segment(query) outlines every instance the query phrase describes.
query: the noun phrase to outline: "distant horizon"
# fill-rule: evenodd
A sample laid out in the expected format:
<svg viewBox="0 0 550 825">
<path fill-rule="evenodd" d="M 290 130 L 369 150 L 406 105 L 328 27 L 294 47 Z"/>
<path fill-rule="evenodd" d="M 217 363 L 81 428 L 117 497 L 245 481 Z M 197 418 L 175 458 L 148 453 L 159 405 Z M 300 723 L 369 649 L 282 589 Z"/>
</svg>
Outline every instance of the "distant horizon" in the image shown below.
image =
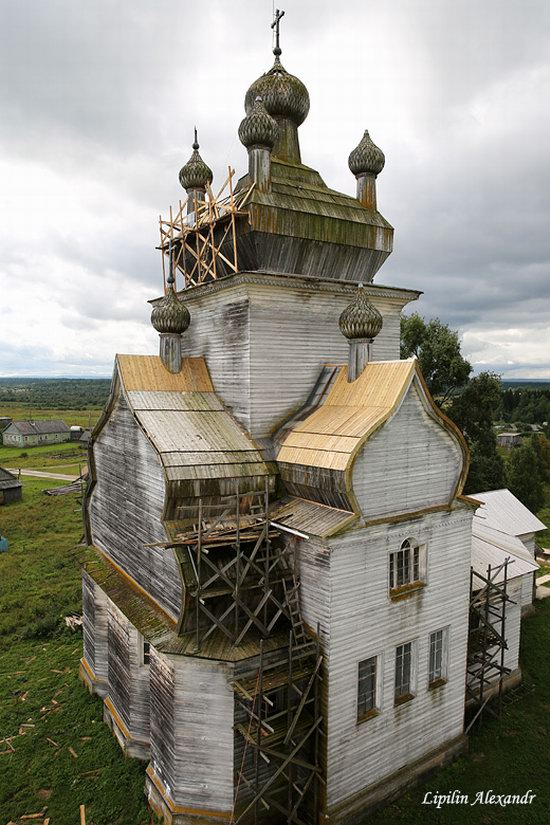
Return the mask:
<svg viewBox="0 0 550 825">
<path fill-rule="evenodd" d="M 61 381 L 64 380 L 111 380 L 113 375 L 81 375 L 74 374 L 72 375 L 12 375 L 0 376 L 0 383 L 4 381 L 55 380 Z M 524 377 L 500 377 L 501 383 L 527 383 L 550 384 L 550 378 Z M 480 373 L 475 373 L 470 377 L 475 377 Z"/>
</svg>

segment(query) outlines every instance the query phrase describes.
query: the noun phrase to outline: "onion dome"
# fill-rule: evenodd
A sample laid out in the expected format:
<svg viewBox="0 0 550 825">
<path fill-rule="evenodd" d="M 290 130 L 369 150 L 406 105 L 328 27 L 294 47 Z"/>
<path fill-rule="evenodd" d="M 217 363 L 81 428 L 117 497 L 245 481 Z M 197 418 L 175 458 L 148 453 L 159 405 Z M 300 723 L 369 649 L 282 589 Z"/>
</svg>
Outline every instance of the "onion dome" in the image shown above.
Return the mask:
<svg viewBox="0 0 550 825">
<path fill-rule="evenodd" d="M 296 77 L 285 70 L 280 61 L 277 53 L 273 67 L 254 82 L 247 91 L 245 98 L 245 110 L 248 116 L 252 113 L 257 96 L 261 97 L 265 108 L 271 117 L 281 117 L 288 118 L 298 126 L 305 120 L 309 112 L 310 104 L 309 94 L 304 84 Z"/>
<path fill-rule="evenodd" d="M 272 150 L 276 141 L 278 129 L 276 121 L 267 111 L 260 96 L 257 96 L 252 109 L 242 121 L 238 130 L 239 138 L 242 144 L 247 148 L 255 146 L 261 146 Z"/>
<path fill-rule="evenodd" d="M 359 284 L 357 292 L 353 300 L 344 310 L 340 316 L 339 321 L 339 326 L 342 333 L 347 339 L 372 339 L 376 337 L 382 329 L 383 323 L 383 317 L 377 308 L 368 300 L 366 292 L 362 284 Z"/>
<path fill-rule="evenodd" d="M 167 280 L 168 290 L 165 295 L 153 309 L 151 315 L 151 321 L 152 325 L 158 333 L 165 334 L 181 334 L 187 330 L 190 322 L 190 314 L 185 304 L 177 298 L 174 288 L 174 279 L 172 274 L 172 253 L 170 248 L 170 273 Z"/>
<path fill-rule="evenodd" d="M 182 168 L 179 173 L 179 180 L 182 186 L 185 190 L 194 189 L 204 189 L 212 183 L 213 177 L 212 169 L 204 162 L 199 153 L 199 144 L 197 138 L 197 130 L 195 129 L 194 143 L 192 144 L 193 152 L 188 162 Z"/>
<path fill-rule="evenodd" d="M 356 148 L 349 154 L 348 164 L 351 171 L 355 176 L 367 174 L 376 176 L 383 170 L 385 163 L 385 157 L 383 152 L 374 144 L 369 135 L 369 131 L 365 131 L 362 139 Z"/>
</svg>

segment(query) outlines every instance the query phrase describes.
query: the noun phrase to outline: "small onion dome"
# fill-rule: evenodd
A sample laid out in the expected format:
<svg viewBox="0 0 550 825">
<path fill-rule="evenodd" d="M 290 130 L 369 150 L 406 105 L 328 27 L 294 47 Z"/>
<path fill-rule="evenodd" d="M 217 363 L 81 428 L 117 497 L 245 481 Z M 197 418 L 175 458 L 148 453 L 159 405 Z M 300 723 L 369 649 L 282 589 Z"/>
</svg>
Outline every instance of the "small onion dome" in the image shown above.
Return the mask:
<svg viewBox="0 0 550 825">
<path fill-rule="evenodd" d="M 167 334 L 180 334 L 186 331 L 190 322 L 190 315 L 188 310 L 184 303 L 177 298 L 171 285 L 166 294 L 153 309 L 151 315 L 151 323 L 157 332 Z"/>
<path fill-rule="evenodd" d="M 182 168 L 179 173 L 179 180 L 182 186 L 185 190 L 194 189 L 204 189 L 212 183 L 213 177 L 212 169 L 204 162 L 199 153 L 199 144 L 197 140 L 196 129 L 195 131 L 195 139 L 192 145 L 193 152 L 188 162 Z"/>
<path fill-rule="evenodd" d="M 377 176 L 382 170 L 385 164 L 385 157 L 383 152 L 374 144 L 369 135 L 369 131 L 365 131 L 362 139 L 356 148 L 349 154 L 348 164 L 351 171 L 355 176 L 366 174 Z"/>
<path fill-rule="evenodd" d="M 309 94 L 304 84 L 296 77 L 285 70 L 280 61 L 278 55 L 272 68 L 253 83 L 248 90 L 245 97 L 245 112 L 250 115 L 254 107 L 256 99 L 259 95 L 269 115 L 288 118 L 298 126 L 305 120 L 309 112 L 310 104 Z"/>
<path fill-rule="evenodd" d="M 344 310 L 340 316 L 339 321 L 339 326 L 342 333 L 347 339 L 372 339 L 376 337 L 382 329 L 383 323 L 383 318 L 379 310 L 368 300 L 364 286 L 360 283 L 357 292 L 353 300 Z"/>
<path fill-rule="evenodd" d="M 239 138 L 242 144 L 247 148 L 255 146 L 261 146 L 272 150 L 276 141 L 278 129 L 276 122 L 267 111 L 260 96 L 257 96 L 251 112 L 242 120 L 238 130 Z"/>
</svg>

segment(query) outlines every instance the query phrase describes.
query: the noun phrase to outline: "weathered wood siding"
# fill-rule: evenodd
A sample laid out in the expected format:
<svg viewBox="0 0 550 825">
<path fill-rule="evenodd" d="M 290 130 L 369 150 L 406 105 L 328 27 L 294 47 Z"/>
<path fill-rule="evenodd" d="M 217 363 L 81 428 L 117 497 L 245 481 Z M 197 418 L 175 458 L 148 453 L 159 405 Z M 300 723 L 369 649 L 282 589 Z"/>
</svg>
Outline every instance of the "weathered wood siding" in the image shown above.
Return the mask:
<svg viewBox="0 0 550 825">
<path fill-rule="evenodd" d="M 394 513 L 412 512 L 425 507 L 450 502 L 462 467 L 462 453 L 457 442 L 427 411 L 414 382 L 399 409 L 390 421 L 368 441 L 356 460 L 353 470 L 353 489 L 365 518 L 375 518 Z"/>
<path fill-rule="evenodd" d="M 83 569 L 82 582 L 83 624 L 83 644 L 84 656 L 98 680 L 108 681 L 108 610 L 107 597 Z"/>
<path fill-rule="evenodd" d="M 519 535 L 518 537 L 523 543 L 533 558 L 535 557 L 535 550 L 536 538 L 534 533 L 529 533 L 527 534 Z"/>
<path fill-rule="evenodd" d="M 507 591 L 509 596 L 513 603 L 506 604 L 505 625 L 505 632 L 508 648 L 505 652 L 504 659 L 504 665 L 514 671 L 519 667 L 519 654 L 521 627 L 522 585 L 522 579 L 526 577 L 518 577 L 507 583 Z"/>
<path fill-rule="evenodd" d="M 176 740 L 177 736 L 175 728 L 175 679 L 174 668 L 170 659 L 151 648 L 150 677 L 150 724 L 151 766 L 169 793 L 173 794 L 177 786 L 176 763 Z"/>
<path fill-rule="evenodd" d="M 132 737 L 145 744 L 149 740 L 150 718 L 149 697 L 150 693 L 149 676 L 149 665 L 142 664 L 141 649 L 142 637 L 120 610 L 109 599 L 108 614 L 108 655 L 109 697 Z"/>
<path fill-rule="evenodd" d="M 182 593 L 180 574 L 173 551 L 146 545 L 165 540 L 166 534 L 162 522 L 165 488 L 164 474 L 158 456 L 136 421 L 122 393 L 118 399 L 107 422 L 99 434 L 93 448 L 97 479 L 89 503 L 89 516 L 93 543 L 106 553 L 176 618 L 181 605 Z"/>
<path fill-rule="evenodd" d="M 348 342 L 341 333 L 338 324 L 340 314 L 353 298 L 353 293 L 306 290 L 294 287 L 289 279 L 288 285 L 246 284 L 200 295 L 190 292 L 187 300 L 191 316 L 189 331 L 182 338 L 184 356 L 205 356 L 216 391 L 235 416 L 255 438 L 266 438 L 297 408 L 305 402 L 325 362 L 348 362 Z M 384 316 L 384 328 L 373 344 L 373 360 L 399 359 L 399 338 L 400 312 L 405 300 L 381 296 L 372 299 Z"/>
<path fill-rule="evenodd" d="M 201 356 L 205 358 L 216 392 L 223 400 L 228 409 L 249 430 L 249 412 L 250 376 L 249 371 L 250 349 L 249 300 L 245 286 L 207 295 L 203 299 L 188 302 L 191 318 L 190 327 L 182 337 L 182 356 Z"/>
<path fill-rule="evenodd" d="M 533 603 L 533 583 L 534 573 L 528 573 L 521 576 L 521 586 L 520 601 L 522 607 L 527 607 Z"/>
<path fill-rule="evenodd" d="M 151 685 L 151 760 L 154 771 L 160 777 L 175 803 L 181 806 L 229 812 L 233 805 L 233 749 L 234 739 L 233 722 L 234 694 L 230 684 L 233 671 L 232 665 L 199 658 L 166 656 L 155 651 L 152 660 Z"/>
<path fill-rule="evenodd" d="M 108 624 L 108 654 L 109 697 L 126 727 L 130 729 L 131 720 L 130 697 L 131 683 L 130 648 L 130 623 L 117 607 L 109 601 Z"/>
<path fill-rule="evenodd" d="M 328 693 L 327 732 L 327 799 L 329 807 L 342 802 L 462 734 L 465 696 L 464 682 L 467 647 L 472 512 L 462 508 L 452 512 L 432 513 L 408 522 L 387 524 L 351 532 L 342 538 L 330 540 L 330 566 L 323 574 L 323 584 L 328 578 L 330 593 L 323 596 L 323 606 L 313 608 L 318 600 L 319 574 L 308 575 L 308 563 L 303 561 L 311 551 L 300 552 L 302 590 L 301 597 L 305 613 L 326 614 L 328 599 L 330 628 L 326 666 L 326 689 Z M 427 586 L 404 601 L 391 602 L 388 589 L 388 556 L 409 536 L 427 544 Z M 378 655 L 380 671 L 379 715 L 357 724 L 357 671 L 359 661 Z M 414 642 L 415 698 L 394 708 L 395 647 L 410 641 Z M 429 633 L 448 627 L 448 682 L 435 690 L 428 690 Z"/>
<path fill-rule="evenodd" d="M 325 362 L 347 363 L 349 344 L 339 329 L 338 318 L 351 299 L 349 294 L 333 294 L 326 292 L 308 292 L 298 289 L 251 285 L 250 290 L 250 316 L 251 338 L 250 373 L 250 419 L 252 436 L 265 437 L 281 425 L 290 413 L 305 402 Z M 372 360 L 391 360 L 399 358 L 399 340 L 400 306 L 392 306 L 388 299 L 371 299 L 384 316 L 384 325 L 372 348 Z"/>
</svg>

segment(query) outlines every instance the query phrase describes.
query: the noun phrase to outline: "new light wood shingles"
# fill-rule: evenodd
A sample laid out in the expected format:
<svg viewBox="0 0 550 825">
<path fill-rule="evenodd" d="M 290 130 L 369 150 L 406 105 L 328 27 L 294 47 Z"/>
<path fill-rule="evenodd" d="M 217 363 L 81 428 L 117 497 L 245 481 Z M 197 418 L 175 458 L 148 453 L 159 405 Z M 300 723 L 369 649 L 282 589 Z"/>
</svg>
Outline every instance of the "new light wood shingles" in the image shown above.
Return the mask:
<svg viewBox="0 0 550 825">
<path fill-rule="evenodd" d="M 204 359 L 200 357 L 183 359 L 181 373 L 173 374 L 166 369 L 158 356 L 117 355 L 117 363 L 123 383 L 127 392 L 137 391 L 156 392 L 198 392 L 202 393 L 215 392 Z"/>
<path fill-rule="evenodd" d="M 204 358 L 183 358 L 181 373 L 170 374 L 157 356 L 138 356 L 118 355 L 117 364 L 122 383 L 134 415 L 159 455 L 170 480 L 194 478 L 229 478 L 270 474 L 257 447 L 224 407 L 214 392 Z"/>
<path fill-rule="evenodd" d="M 397 408 L 411 382 L 415 369 L 415 361 L 371 362 L 355 382 L 348 383 L 347 378 L 347 367 L 342 367 L 324 403 L 306 419 L 296 425 L 286 438 L 277 458 L 282 462 L 344 471 L 361 443 L 379 428 Z"/>
</svg>

